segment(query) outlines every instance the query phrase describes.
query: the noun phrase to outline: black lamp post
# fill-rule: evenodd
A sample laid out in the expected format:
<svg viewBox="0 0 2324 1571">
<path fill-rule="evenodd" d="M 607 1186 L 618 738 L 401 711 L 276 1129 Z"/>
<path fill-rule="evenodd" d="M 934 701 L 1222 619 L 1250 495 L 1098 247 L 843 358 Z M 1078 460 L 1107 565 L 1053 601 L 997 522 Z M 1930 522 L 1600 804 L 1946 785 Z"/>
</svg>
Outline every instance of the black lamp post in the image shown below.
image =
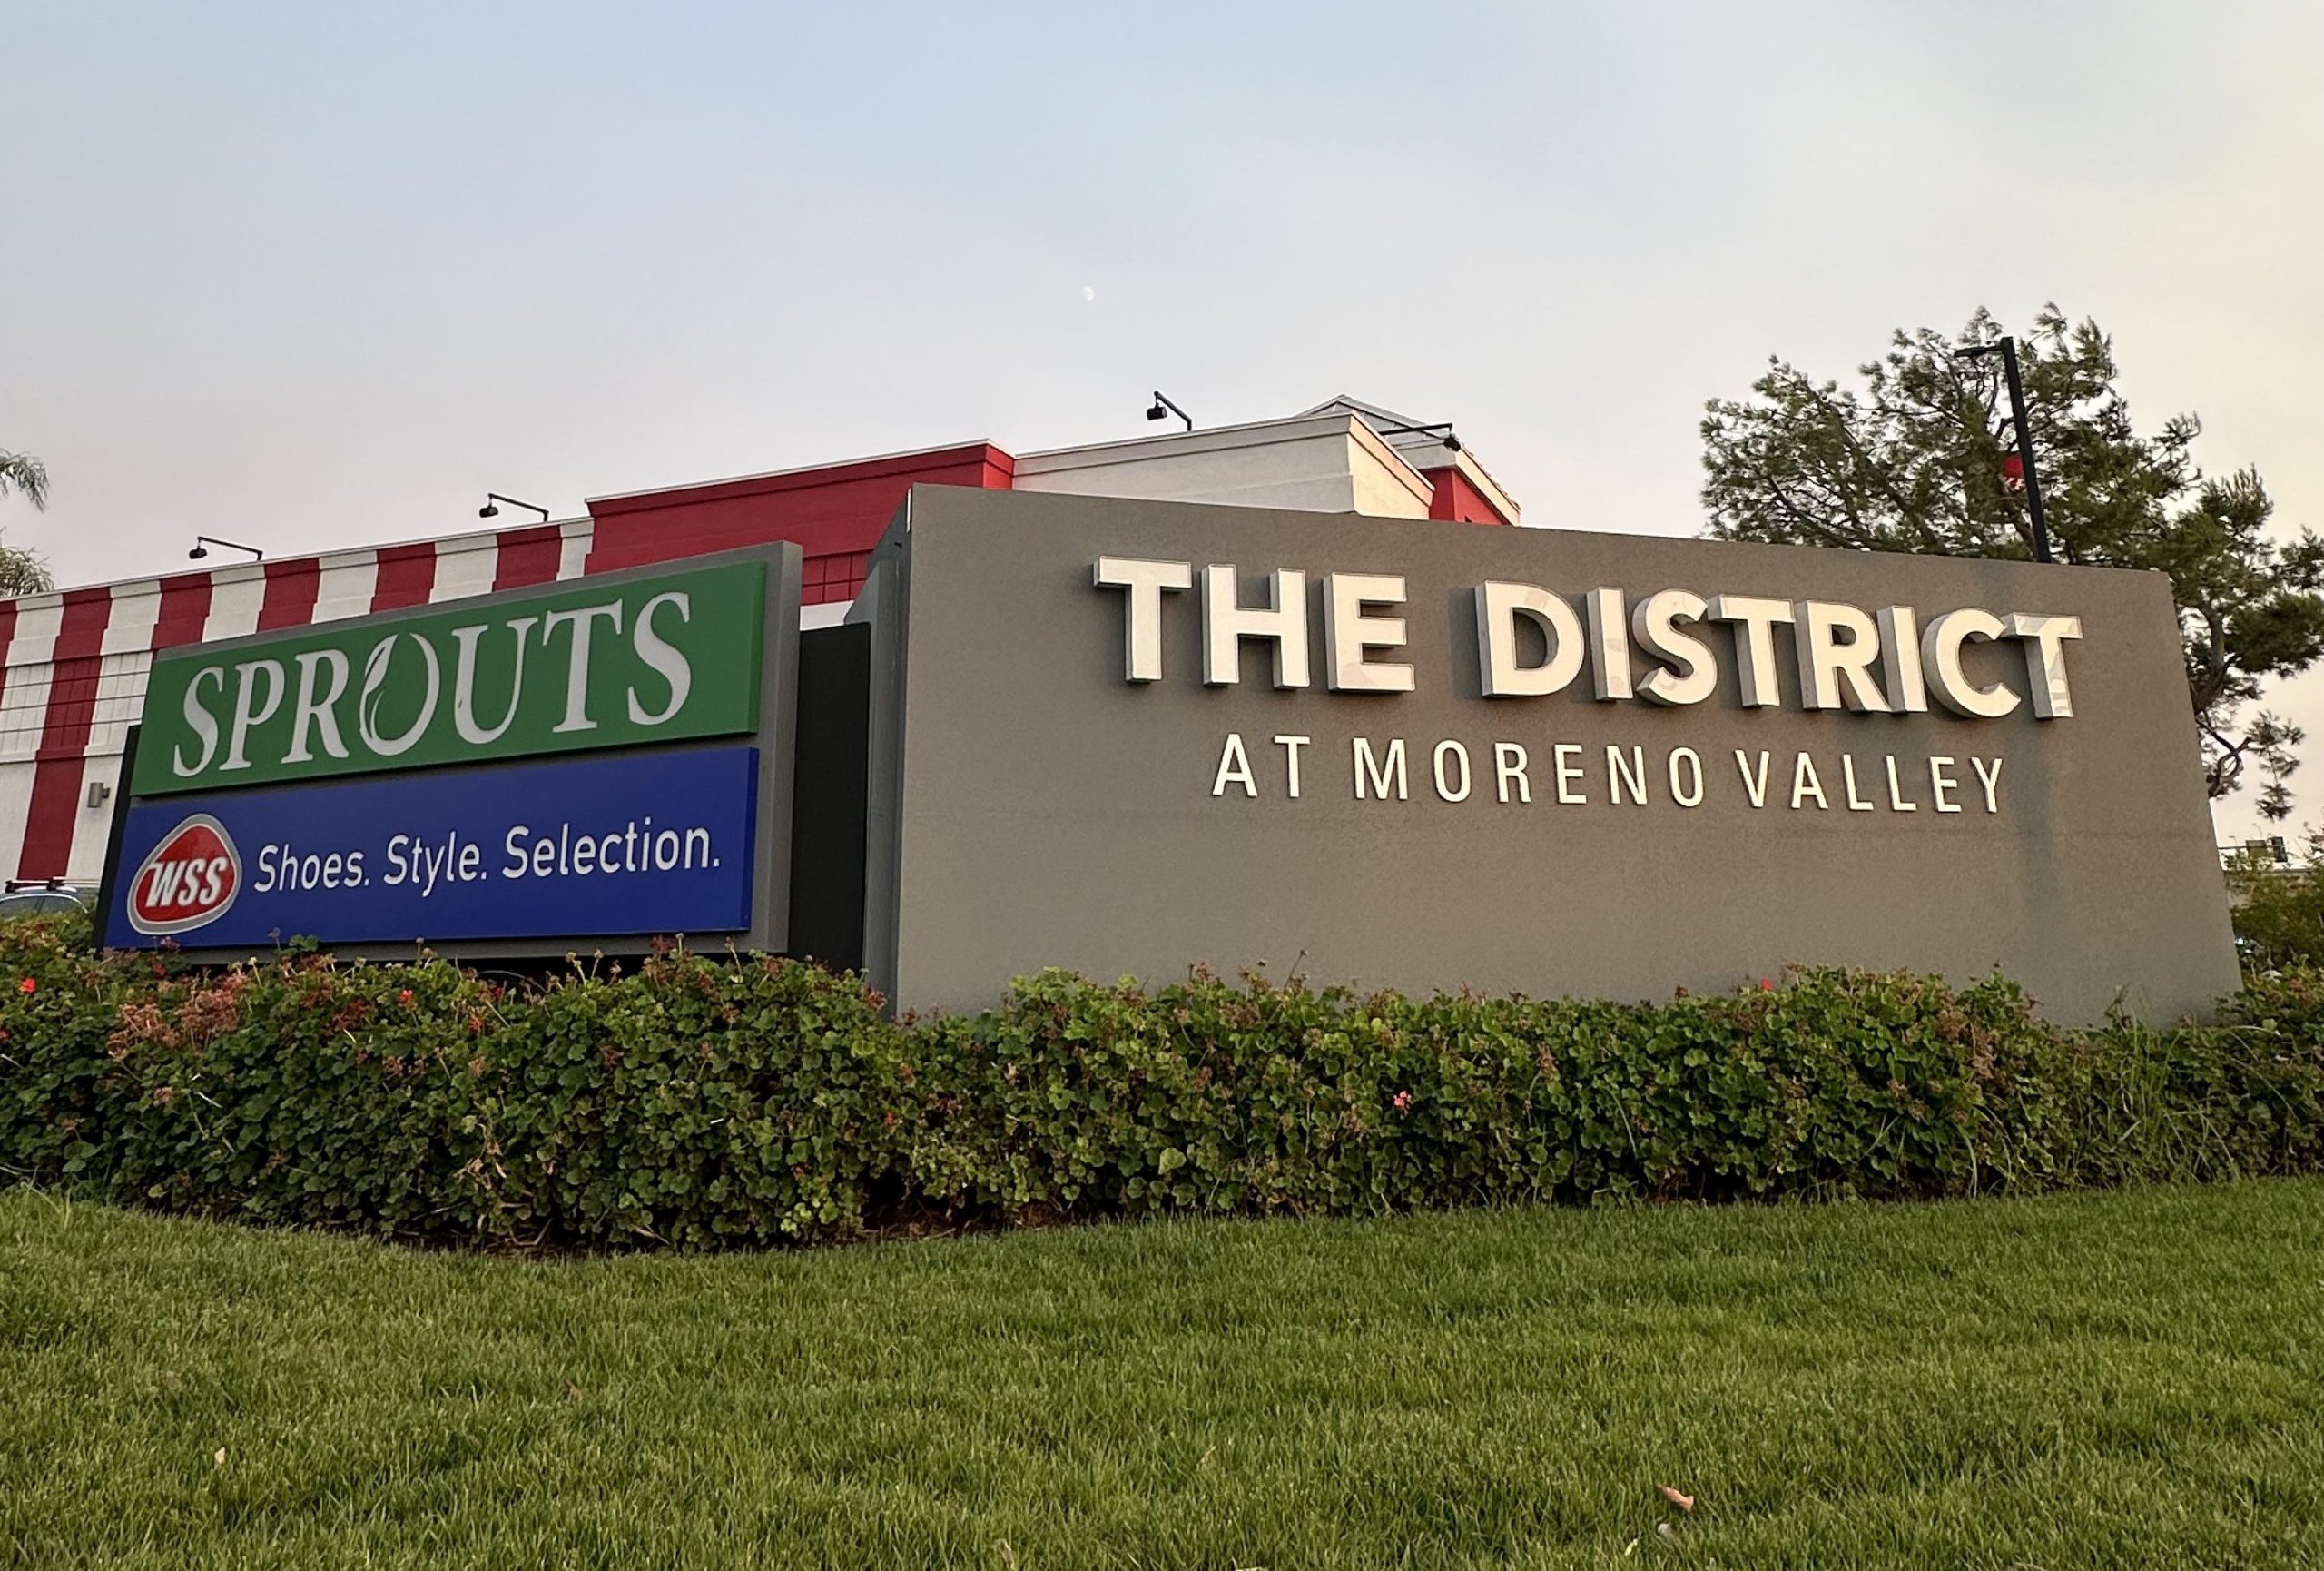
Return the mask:
<svg viewBox="0 0 2324 1571">
<path fill-rule="evenodd" d="M 1998 351 L 2003 359 L 2006 384 L 2011 401 L 2017 449 L 2024 483 L 2035 560 L 2045 563 L 2053 562 L 2044 513 L 2016 347 L 2013 337 L 2004 336 L 1996 342 L 1965 347 L 1955 351 L 1956 359 L 1975 359 Z"/>
<path fill-rule="evenodd" d="M 538 513 L 544 524 L 551 520 L 549 510 L 537 505 L 494 493 L 487 493 L 487 503 L 479 509 L 478 517 L 487 519 L 497 516 L 499 509 L 497 504 L 504 503 Z"/>
<path fill-rule="evenodd" d="M 189 559 L 201 560 L 209 555 L 208 547 L 213 546 L 248 552 L 256 560 L 263 561 L 263 551 L 257 548 L 206 535 L 198 535 L 196 544 L 188 553 Z"/>
<path fill-rule="evenodd" d="M 1189 415 L 1160 391 L 1157 390 L 1153 394 L 1153 402 L 1146 412 L 1148 421 L 1164 420 L 1173 413 L 1182 420 L 1187 431 L 1194 430 L 1194 423 Z"/>
</svg>

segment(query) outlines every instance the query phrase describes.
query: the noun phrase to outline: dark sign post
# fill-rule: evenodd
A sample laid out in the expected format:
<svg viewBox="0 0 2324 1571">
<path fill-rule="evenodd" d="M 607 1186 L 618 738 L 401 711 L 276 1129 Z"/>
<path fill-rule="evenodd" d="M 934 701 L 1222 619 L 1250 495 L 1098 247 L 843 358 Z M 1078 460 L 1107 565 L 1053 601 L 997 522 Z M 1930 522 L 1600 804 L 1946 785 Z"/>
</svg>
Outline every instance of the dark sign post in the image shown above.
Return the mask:
<svg viewBox="0 0 2324 1571">
<path fill-rule="evenodd" d="M 155 661 L 125 813 L 111 855 L 104 924 L 111 945 L 244 953 L 309 935 L 348 953 L 402 953 L 424 941 L 455 955 L 506 956 L 638 948 L 655 934 L 715 935 L 752 948 L 782 949 L 786 939 L 800 554 L 788 544 L 173 651 Z"/>
</svg>

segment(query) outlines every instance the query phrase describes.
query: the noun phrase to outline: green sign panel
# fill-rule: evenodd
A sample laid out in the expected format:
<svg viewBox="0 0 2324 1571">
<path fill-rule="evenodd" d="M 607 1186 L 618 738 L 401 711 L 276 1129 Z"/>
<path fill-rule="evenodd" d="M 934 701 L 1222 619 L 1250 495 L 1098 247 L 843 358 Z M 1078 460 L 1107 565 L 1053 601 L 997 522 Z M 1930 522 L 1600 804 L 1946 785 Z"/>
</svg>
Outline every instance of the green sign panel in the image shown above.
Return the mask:
<svg viewBox="0 0 2324 1571">
<path fill-rule="evenodd" d="M 756 732 L 767 588 L 765 563 L 748 561 L 607 581 L 580 580 L 448 604 L 438 608 L 318 626 L 223 647 L 196 646 L 156 657 L 150 680 L 132 792 L 146 795 Z"/>
</svg>

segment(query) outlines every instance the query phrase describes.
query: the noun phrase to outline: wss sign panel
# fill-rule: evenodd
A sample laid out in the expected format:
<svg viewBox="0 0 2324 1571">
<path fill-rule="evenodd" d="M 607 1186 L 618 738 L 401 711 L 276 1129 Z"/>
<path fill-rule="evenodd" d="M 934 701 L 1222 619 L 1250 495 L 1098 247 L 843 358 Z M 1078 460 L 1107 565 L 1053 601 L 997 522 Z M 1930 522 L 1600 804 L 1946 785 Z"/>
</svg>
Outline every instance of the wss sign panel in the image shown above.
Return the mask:
<svg viewBox="0 0 2324 1571">
<path fill-rule="evenodd" d="M 740 932 L 751 926 L 760 759 L 756 747 L 731 746 L 673 753 L 622 752 L 568 761 L 438 773 L 419 786 L 408 778 L 376 778 L 158 799 L 132 807 L 119 850 L 122 875 L 106 915 L 106 943 L 117 948 L 152 947 L 168 939 L 190 949 L 263 949 L 301 935 L 335 944 Z"/>
</svg>

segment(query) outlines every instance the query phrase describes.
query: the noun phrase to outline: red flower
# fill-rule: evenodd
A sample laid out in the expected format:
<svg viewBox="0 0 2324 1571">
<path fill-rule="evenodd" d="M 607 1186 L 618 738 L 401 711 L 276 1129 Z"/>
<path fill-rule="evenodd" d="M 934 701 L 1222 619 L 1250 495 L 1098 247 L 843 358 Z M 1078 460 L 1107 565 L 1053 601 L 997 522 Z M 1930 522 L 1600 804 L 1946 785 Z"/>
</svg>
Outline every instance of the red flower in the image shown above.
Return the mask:
<svg viewBox="0 0 2324 1571">
<path fill-rule="evenodd" d="M 34 978 L 27 976 L 21 980 L 19 986 L 19 992 L 25 995 L 31 995 L 36 993 L 38 985 Z"/>
<path fill-rule="evenodd" d="M 409 1006 L 414 1003 L 414 993 L 409 989 L 403 989 L 399 992 L 398 1000 L 400 1004 Z"/>
<path fill-rule="evenodd" d="M 1759 983 L 1760 991 L 1767 992 L 1773 991 L 1772 980 L 1762 978 Z"/>
<path fill-rule="evenodd" d="M 1399 1112 L 1408 1110 L 1413 1100 L 1410 1091 L 1399 1091 L 1393 1099 L 1393 1104 Z"/>
</svg>

